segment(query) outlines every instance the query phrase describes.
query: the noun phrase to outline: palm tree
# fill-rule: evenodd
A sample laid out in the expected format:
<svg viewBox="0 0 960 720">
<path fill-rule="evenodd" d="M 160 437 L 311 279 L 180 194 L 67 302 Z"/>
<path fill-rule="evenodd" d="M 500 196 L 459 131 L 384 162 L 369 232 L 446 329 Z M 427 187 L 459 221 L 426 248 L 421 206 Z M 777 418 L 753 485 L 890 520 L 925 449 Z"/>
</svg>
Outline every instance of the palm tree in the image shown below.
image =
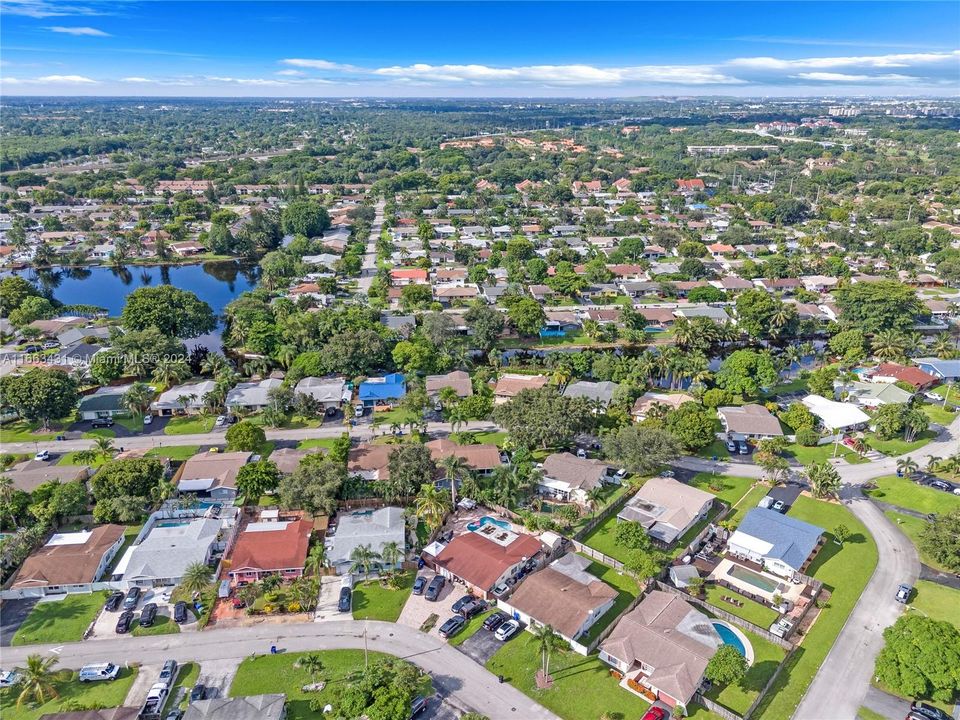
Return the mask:
<svg viewBox="0 0 960 720">
<path fill-rule="evenodd" d="M 197 394 L 194 393 L 178 395 L 176 399 L 177 404 L 181 406 L 183 412 L 186 413 L 191 404 L 197 399 Z"/>
<path fill-rule="evenodd" d="M 51 669 L 59 662 L 55 656 L 45 657 L 39 654 L 32 654 L 27 657 L 25 666 L 16 668 L 16 672 L 21 676 L 21 689 L 16 702 L 17 707 L 21 707 L 26 701 L 36 705 L 41 705 L 60 696 L 54 684 L 55 674 Z"/>
<path fill-rule="evenodd" d="M 9 512 L 9 504 L 14 494 L 15 490 L 13 479 L 7 476 L 0 476 L 0 506 Z M 19 529 L 17 515 L 14 511 L 9 513 L 15 529 Z"/>
<path fill-rule="evenodd" d="M 391 574 L 403 558 L 403 553 L 396 541 L 392 541 L 383 545 L 380 555 L 383 565 L 388 567 Z"/>
<path fill-rule="evenodd" d="M 821 463 L 814 463 L 806 467 L 806 473 L 810 482 L 813 495 L 818 498 L 822 498 L 838 494 L 841 484 L 841 479 L 836 469 L 826 461 Z"/>
<path fill-rule="evenodd" d="M 112 438 L 99 436 L 95 438 L 94 444 L 94 448 L 97 454 L 105 459 L 111 457 L 116 450 Z"/>
<path fill-rule="evenodd" d="M 422 485 L 416 497 L 415 504 L 417 515 L 423 518 L 431 529 L 439 528 L 451 506 L 449 496 L 445 491 L 439 490 L 432 484 L 427 483 Z"/>
<path fill-rule="evenodd" d="M 852 445 L 852 449 L 856 452 L 858 456 L 863 457 L 868 450 L 868 446 L 863 438 L 854 438 Z"/>
<path fill-rule="evenodd" d="M 321 657 L 318 653 L 311 653 L 299 659 L 299 666 L 303 669 L 315 680 L 324 671 L 324 664 Z"/>
<path fill-rule="evenodd" d="M 185 569 L 179 586 L 185 591 L 192 594 L 202 592 L 208 588 L 212 581 L 212 572 L 208 566 L 201 562 L 192 562 Z"/>
<path fill-rule="evenodd" d="M 169 387 L 175 385 L 189 377 L 192 373 L 188 365 L 184 360 L 180 359 L 163 358 L 158 361 L 154 369 L 152 377 L 155 382 Z"/>
<path fill-rule="evenodd" d="M 462 427 L 468 423 L 468 417 L 464 409 L 458 404 L 450 409 L 448 412 L 448 418 L 451 424 L 451 433 L 457 432 L 458 428 Z"/>
<path fill-rule="evenodd" d="M 947 332 L 938 334 L 930 348 L 934 356 L 945 359 L 950 359 L 957 352 L 957 348 L 953 340 Z"/>
<path fill-rule="evenodd" d="M 225 357 L 219 353 L 209 353 L 203 361 L 201 365 L 201 371 L 205 374 L 215 377 L 225 370 L 230 370 L 231 366 Z"/>
<path fill-rule="evenodd" d="M 905 457 L 897 460 L 897 471 L 907 478 L 910 478 L 918 469 L 918 464 L 911 457 Z"/>
<path fill-rule="evenodd" d="M 123 402 L 126 408 L 137 417 L 142 417 L 149 408 L 153 398 L 154 393 L 146 384 L 139 382 L 133 384 L 123 396 Z"/>
<path fill-rule="evenodd" d="M 572 378 L 572 373 L 569 367 L 562 365 L 556 368 L 553 373 L 553 383 L 558 387 L 558 392 L 562 393 L 566 386 Z"/>
<path fill-rule="evenodd" d="M 359 545 L 353 549 L 350 555 L 351 565 L 350 572 L 361 571 L 364 573 L 364 580 L 368 578 L 371 566 L 377 562 L 380 558 L 380 554 L 373 551 L 370 544 Z"/>
<path fill-rule="evenodd" d="M 317 543 L 310 549 L 305 562 L 305 569 L 309 571 L 312 575 L 316 576 L 320 574 L 320 570 L 324 567 L 324 547 L 322 543 Z"/>
<path fill-rule="evenodd" d="M 874 354 L 878 359 L 885 360 L 897 359 L 903 357 L 908 343 L 903 334 L 895 330 L 888 330 L 878 331 L 873 337 L 871 345 Z"/>
<path fill-rule="evenodd" d="M 318 578 L 308 578 L 301 576 L 294 581 L 291 586 L 291 592 L 296 601 L 301 607 L 302 610 L 308 611 L 315 607 L 317 598 L 319 591 Z"/>
<path fill-rule="evenodd" d="M 457 482 L 470 472 L 470 467 L 459 455 L 450 454 L 443 458 L 440 463 L 443 470 L 450 485 L 450 498 L 452 507 L 456 507 L 457 499 Z"/>
<path fill-rule="evenodd" d="M 589 490 L 586 495 L 587 501 L 591 510 L 592 516 L 595 516 L 596 512 L 603 500 L 603 488 L 598 485 Z"/>
<path fill-rule="evenodd" d="M 542 672 L 543 680 L 546 681 L 549 677 L 549 668 L 550 656 L 553 651 L 559 648 L 561 639 L 554 631 L 551 625 L 539 625 L 534 631 L 534 636 L 541 654 L 542 660 Z"/>
</svg>

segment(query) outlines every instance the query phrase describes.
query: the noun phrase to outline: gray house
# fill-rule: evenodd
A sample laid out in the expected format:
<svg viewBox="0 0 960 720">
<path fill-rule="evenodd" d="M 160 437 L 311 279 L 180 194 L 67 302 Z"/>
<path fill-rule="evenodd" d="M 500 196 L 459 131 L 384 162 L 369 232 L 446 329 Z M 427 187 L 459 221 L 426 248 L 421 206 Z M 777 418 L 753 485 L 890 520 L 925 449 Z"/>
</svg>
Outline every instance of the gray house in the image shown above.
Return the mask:
<svg viewBox="0 0 960 720">
<path fill-rule="evenodd" d="M 380 553 L 385 545 L 395 541 L 401 551 L 401 563 L 404 558 L 406 545 L 406 525 L 402 507 L 386 507 L 375 510 L 364 509 L 338 515 L 336 528 L 333 534 L 328 530 L 325 543 L 327 564 L 335 569 L 338 575 L 348 573 L 352 564 L 351 556 L 355 548 L 367 544 L 375 553 Z"/>
</svg>

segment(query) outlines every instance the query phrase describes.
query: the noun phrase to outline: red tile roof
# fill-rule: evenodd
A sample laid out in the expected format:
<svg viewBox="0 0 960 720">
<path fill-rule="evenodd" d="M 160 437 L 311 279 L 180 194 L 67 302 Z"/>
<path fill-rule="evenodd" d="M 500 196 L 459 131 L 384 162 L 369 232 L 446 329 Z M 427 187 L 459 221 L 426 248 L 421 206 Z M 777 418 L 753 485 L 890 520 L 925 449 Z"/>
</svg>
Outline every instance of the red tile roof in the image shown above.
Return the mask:
<svg viewBox="0 0 960 720">
<path fill-rule="evenodd" d="M 541 548 L 540 541 L 531 535 L 521 534 L 512 542 L 505 547 L 474 532 L 468 532 L 454 538 L 441 552 L 436 559 L 437 565 L 474 586 L 485 591 L 489 590 L 508 569 L 526 559 L 532 558 Z"/>
<path fill-rule="evenodd" d="M 246 529 L 241 533 L 231 554 L 230 573 L 250 570 L 264 572 L 298 568 L 302 568 L 306 559 L 311 531 L 313 526 L 311 522 L 302 519 L 285 523 L 284 529 L 250 531 Z M 270 523 L 257 523 L 262 526 Z M 278 527 L 284 523 L 276 523 Z"/>
</svg>

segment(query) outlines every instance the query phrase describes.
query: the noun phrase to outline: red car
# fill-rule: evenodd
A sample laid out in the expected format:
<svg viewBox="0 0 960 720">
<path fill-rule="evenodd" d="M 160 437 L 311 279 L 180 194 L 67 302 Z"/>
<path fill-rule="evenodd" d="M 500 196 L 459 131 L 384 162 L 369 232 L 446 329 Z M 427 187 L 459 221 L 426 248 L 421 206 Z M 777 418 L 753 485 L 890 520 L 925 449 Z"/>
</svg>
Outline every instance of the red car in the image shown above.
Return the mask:
<svg viewBox="0 0 960 720">
<path fill-rule="evenodd" d="M 667 714 L 665 710 L 659 707 L 651 707 L 651 709 L 643 716 L 642 720 L 664 720 L 667 718 Z"/>
</svg>

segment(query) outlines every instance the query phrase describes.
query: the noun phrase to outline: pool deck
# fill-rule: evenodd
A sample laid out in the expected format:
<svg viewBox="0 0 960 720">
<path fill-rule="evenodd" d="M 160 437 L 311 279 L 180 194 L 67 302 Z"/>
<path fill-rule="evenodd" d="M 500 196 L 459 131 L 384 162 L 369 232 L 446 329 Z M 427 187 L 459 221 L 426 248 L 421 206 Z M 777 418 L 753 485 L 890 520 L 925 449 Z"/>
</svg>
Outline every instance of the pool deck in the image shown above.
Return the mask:
<svg viewBox="0 0 960 720">
<path fill-rule="evenodd" d="M 805 587 L 805 584 L 795 584 L 784 578 L 764 572 L 760 572 L 740 565 L 727 558 L 723 558 L 710 574 L 709 579 L 716 580 L 721 580 L 752 595 L 764 597 L 767 601 L 772 603 L 774 595 L 778 592 L 783 598 L 796 604 L 800 598 Z M 728 573 L 729 569 L 736 566 L 761 576 L 777 586 L 779 590 L 767 591 Z"/>
<path fill-rule="evenodd" d="M 722 625 L 733 633 L 741 643 L 744 649 L 744 656 L 747 662 L 748 666 L 752 666 L 755 659 L 754 651 L 749 640 L 741 630 L 732 624 L 715 618 L 711 623 Z"/>
</svg>

